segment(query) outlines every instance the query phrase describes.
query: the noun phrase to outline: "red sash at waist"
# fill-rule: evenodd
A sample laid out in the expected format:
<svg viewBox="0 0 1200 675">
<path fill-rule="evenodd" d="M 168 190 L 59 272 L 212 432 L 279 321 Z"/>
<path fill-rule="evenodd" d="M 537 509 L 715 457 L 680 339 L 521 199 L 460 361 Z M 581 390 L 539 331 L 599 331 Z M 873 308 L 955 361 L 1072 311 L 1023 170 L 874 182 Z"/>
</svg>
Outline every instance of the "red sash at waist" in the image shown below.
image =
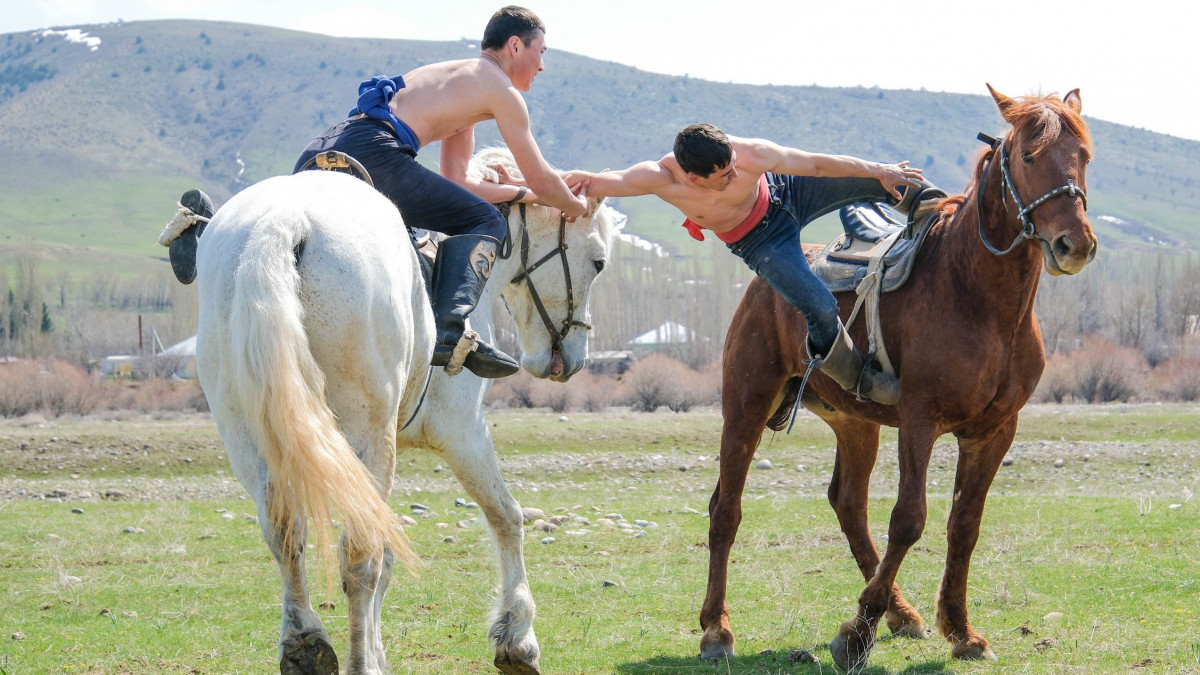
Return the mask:
<svg viewBox="0 0 1200 675">
<path fill-rule="evenodd" d="M 734 243 L 738 241 L 751 231 L 762 220 L 769 206 L 769 193 L 767 180 L 764 174 L 760 179 L 757 199 L 750 213 L 743 222 L 731 230 L 723 233 L 714 233 L 717 238 L 726 243 Z M 686 228 L 690 236 L 699 241 L 705 241 L 703 228 L 688 217 L 681 226 Z"/>
</svg>

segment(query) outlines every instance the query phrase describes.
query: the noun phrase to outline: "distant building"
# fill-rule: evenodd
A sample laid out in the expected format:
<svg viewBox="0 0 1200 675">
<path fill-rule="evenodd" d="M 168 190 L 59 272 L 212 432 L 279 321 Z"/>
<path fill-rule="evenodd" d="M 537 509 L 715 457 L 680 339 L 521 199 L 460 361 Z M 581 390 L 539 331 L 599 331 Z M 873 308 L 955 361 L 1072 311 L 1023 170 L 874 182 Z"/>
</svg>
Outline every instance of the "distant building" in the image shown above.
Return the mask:
<svg viewBox="0 0 1200 675">
<path fill-rule="evenodd" d="M 603 375 L 620 375 L 625 373 L 635 361 L 632 350 L 617 350 L 615 351 L 594 351 L 590 353 L 587 366 L 590 373 Z"/>
<path fill-rule="evenodd" d="M 182 379 L 196 379 L 196 336 L 187 339 L 161 351 L 152 356 L 142 357 L 131 355 L 116 355 L 108 356 L 100 360 L 99 365 L 102 373 L 107 376 L 130 379 L 148 376 L 172 377 Z"/>
<path fill-rule="evenodd" d="M 660 347 L 666 345 L 676 345 L 690 343 L 696 340 L 695 332 L 678 323 L 669 321 L 656 328 L 639 335 L 631 340 L 629 344 L 641 348 L 655 351 Z"/>
</svg>

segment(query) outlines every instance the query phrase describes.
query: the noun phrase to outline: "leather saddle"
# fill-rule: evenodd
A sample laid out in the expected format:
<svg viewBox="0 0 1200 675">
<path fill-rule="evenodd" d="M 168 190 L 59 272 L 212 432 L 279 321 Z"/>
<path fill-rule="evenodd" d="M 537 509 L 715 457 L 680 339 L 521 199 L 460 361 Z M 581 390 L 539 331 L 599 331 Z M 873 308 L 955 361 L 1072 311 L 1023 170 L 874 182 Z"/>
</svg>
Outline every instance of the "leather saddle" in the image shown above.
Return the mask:
<svg viewBox="0 0 1200 675">
<path fill-rule="evenodd" d="M 842 207 L 839 212 L 844 231 L 821 251 L 813 262 L 813 271 L 832 292 L 856 291 L 870 270 L 878 269 L 881 293 L 891 292 L 901 287 L 909 279 L 916 256 L 938 215 L 937 202 L 947 195 L 939 190 L 928 190 L 919 204 L 915 207 L 907 224 L 901 223 L 892 209 L 880 203 L 857 203 Z M 873 266 L 871 261 L 879 259 Z"/>
</svg>

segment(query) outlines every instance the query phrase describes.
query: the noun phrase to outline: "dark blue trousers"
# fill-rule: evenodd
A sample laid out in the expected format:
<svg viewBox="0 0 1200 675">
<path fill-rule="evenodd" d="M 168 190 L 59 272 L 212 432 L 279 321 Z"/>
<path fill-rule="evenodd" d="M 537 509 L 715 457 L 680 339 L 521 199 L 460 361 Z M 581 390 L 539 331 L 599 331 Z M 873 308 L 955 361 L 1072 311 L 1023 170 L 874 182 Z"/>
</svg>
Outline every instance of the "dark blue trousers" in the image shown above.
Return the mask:
<svg viewBox="0 0 1200 675">
<path fill-rule="evenodd" d="M 370 118 L 345 121 L 333 126 L 308 144 L 295 165 L 294 172 L 315 155 L 328 150 L 341 151 L 359 161 L 367 170 L 376 188 L 396 205 L 409 228 L 419 228 L 452 235 L 469 234 L 487 235 L 503 241 L 508 233 L 507 221 L 494 207 L 459 185 L 417 163 L 415 150 L 398 139 L 387 124 Z"/>
<path fill-rule="evenodd" d="M 771 202 L 764 220 L 740 240 L 726 246 L 778 293 L 805 316 L 811 341 L 819 354 L 826 354 L 837 336 L 838 324 L 838 308 L 834 296 L 814 274 L 801 250 L 800 230 L 816 218 L 850 204 L 862 201 L 896 202 L 878 180 L 862 178 L 823 178 L 783 175 L 767 173 Z"/>
</svg>

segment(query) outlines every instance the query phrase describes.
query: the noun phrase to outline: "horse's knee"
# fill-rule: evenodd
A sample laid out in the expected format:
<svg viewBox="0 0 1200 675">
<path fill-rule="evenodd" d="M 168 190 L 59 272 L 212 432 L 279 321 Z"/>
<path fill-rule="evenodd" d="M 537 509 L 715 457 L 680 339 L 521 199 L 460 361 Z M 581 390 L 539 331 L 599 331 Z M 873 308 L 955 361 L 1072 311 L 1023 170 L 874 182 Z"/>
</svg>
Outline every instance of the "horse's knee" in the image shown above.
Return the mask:
<svg viewBox="0 0 1200 675">
<path fill-rule="evenodd" d="M 918 515 L 893 515 L 889 528 L 889 544 L 907 548 L 913 545 L 921 538 L 925 524 L 925 518 L 923 513 Z"/>
</svg>

